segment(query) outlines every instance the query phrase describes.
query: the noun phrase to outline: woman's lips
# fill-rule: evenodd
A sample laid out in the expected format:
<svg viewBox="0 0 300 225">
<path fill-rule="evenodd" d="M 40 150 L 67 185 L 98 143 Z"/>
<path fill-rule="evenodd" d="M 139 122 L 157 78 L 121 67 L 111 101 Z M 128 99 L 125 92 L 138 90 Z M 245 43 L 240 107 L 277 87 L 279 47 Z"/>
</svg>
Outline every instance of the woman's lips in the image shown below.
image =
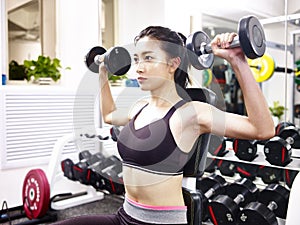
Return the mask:
<svg viewBox="0 0 300 225">
<path fill-rule="evenodd" d="M 142 81 L 148 80 L 147 79 L 143 77 L 139 77 L 137 78 L 139 82 Z"/>
</svg>

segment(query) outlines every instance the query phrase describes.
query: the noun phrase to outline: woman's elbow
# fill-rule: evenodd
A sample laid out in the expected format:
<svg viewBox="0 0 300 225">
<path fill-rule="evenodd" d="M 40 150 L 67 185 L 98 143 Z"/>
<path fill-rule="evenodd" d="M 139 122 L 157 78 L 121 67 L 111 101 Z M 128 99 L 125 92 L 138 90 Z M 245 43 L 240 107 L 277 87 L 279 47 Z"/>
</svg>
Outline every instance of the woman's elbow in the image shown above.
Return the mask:
<svg viewBox="0 0 300 225">
<path fill-rule="evenodd" d="M 267 140 L 275 136 L 275 128 L 274 126 L 270 126 L 270 127 L 267 128 L 267 127 L 260 132 L 257 133 L 257 138 L 255 139 L 260 140 Z"/>
</svg>

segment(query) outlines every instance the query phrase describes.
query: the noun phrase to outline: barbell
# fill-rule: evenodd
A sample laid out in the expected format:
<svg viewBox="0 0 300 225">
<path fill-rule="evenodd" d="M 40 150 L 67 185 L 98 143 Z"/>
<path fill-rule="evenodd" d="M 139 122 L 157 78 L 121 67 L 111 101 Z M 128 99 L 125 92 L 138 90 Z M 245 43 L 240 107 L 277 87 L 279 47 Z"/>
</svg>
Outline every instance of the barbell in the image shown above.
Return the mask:
<svg viewBox="0 0 300 225">
<path fill-rule="evenodd" d="M 273 57 L 268 54 L 264 54 L 262 57 L 254 59 L 248 59 L 248 63 L 252 71 L 256 81 L 258 82 L 262 82 L 266 81 L 272 77 L 275 71 L 276 72 L 281 72 L 294 73 L 296 77 L 300 75 L 300 61 L 296 61 L 296 68 L 294 69 L 276 66 L 275 62 L 273 58 Z M 297 83 L 297 79 L 294 80 L 297 84 L 300 84 L 300 81 Z"/>
<path fill-rule="evenodd" d="M 264 55 L 266 47 L 265 34 L 262 26 L 257 18 L 253 16 L 248 16 L 240 19 L 238 26 L 238 34 L 230 44 L 229 48 L 241 47 L 246 56 L 251 59 L 255 59 L 260 57 Z M 214 55 L 211 46 L 211 41 L 209 37 L 204 31 L 198 31 L 188 36 L 186 44 L 188 50 L 188 55 L 191 63 L 193 67 L 200 70 L 209 68 L 212 66 L 214 59 Z"/>
</svg>

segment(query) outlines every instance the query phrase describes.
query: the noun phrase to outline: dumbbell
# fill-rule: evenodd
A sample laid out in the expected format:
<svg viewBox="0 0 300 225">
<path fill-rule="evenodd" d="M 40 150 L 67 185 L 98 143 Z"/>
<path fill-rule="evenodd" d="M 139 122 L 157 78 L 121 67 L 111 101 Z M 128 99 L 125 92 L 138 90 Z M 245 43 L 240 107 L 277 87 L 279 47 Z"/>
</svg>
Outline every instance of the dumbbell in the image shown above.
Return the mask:
<svg viewBox="0 0 300 225">
<path fill-rule="evenodd" d="M 243 178 L 247 178 L 251 180 L 255 180 L 258 174 L 259 165 L 251 164 L 239 162 L 237 163 L 235 163 L 236 168 L 236 172 Z"/>
<path fill-rule="evenodd" d="M 236 167 L 235 162 L 229 160 L 217 159 L 216 160 L 216 164 L 218 169 L 222 175 L 232 177 L 235 175 L 236 171 Z"/>
<path fill-rule="evenodd" d="M 256 202 L 251 202 L 242 209 L 239 216 L 239 220 L 238 225 L 252 225 L 256 224 L 271 225 L 278 225 L 277 217 L 284 219 L 286 216 L 288 204 L 289 194 L 289 190 L 282 186 L 278 184 L 270 184 L 263 190 L 262 190 Z"/>
<path fill-rule="evenodd" d="M 121 160 L 117 157 L 113 155 L 108 157 L 97 163 L 91 166 L 90 167 L 91 171 L 101 177 L 101 181 L 100 186 L 101 185 L 98 189 L 102 189 L 106 190 L 110 193 L 117 194 L 122 194 L 124 191 L 122 173 L 122 164 Z"/>
<path fill-rule="evenodd" d="M 208 207 L 209 215 L 211 222 L 215 225 L 234 225 L 237 223 L 240 210 L 240 208 L 253 201 L 255 201 L 258 195 L 259 191 L 255 184 L 250 180 L 246 178 L 241 178 L 243 179 L 238 180 L 231 184 L 226 187 L 226 191 L 227 195 L 218 195 L 212 199 L 209 203 Z"/>
<path fill-rule="evenodd" d="M 258 156 L 257 151 L 257 141 L 253 140 L 235 139 L 234 138 L 233 145 L 233 149 L 235 153 L 235 154 L 239 159 L 247 161 L 252 161 Z"/>
<path fill-rule="evenodd" d="M 280 137 L 290 144 L 292 148 L 300 149 L 300 139 L 299 128 L 298 128 L 294 125 L 289 125 L 291 126 L 287 126 L 282 129 L 280 129 L 280 131 L 278 135 Z"/>
<path fill-rule="evenodd" d="M 73 167 L 74 165 L 73 161 L 69 158 L 62 160 L 61 163 L 61 168 L 63 172 L 64 176 L 71 180 L 75 181 L 76 179 L 74 175 Z"/>
<path fill-rule="evenodd" d="M 283 176 L 283 172 L 282 169 L 266 166 L 259 166 L 258 172 L 258 176 L 261 177 L 262 181 L 267 184 L 276 183 L 277 183 L 282 180 Z"/>
<path fill-rule="evenodd" d="M 102 171 L 104 173 L 102 176 L 104 183 L 104 189 L 108 191 L 110 194 L 114 194 L 119 195 L 124 194 L 125 190 L 124 185 L 122 171 L 122 164 L 120 160 L 118 162 L 114 162 L 116 163 L 112 166 Z"/>
<path fill-rule="evenodd" d="M 99 66 L 103 61 L 106 68 L 110 74 L 117 75 L 122 75 L 126 74 L 129 70 L 131 66 L 131 58 L 129 52 L 123 47 L 114 47 L 110 49 L 107 51 L 103 47 L 97 46 L 95 47 L 94 47 L 89 51 L 85 57 L 85 63 L 86 65 L 92 72 L 97 73 L 99 72 Z"/>
<path fill-rule="evenodd" d="M 265 144 L 264 148 L 264 152 L 267 161 L 274 165 L 282 166 L 286 166 L 288 164 L 292 161 L 291 157 L 292 153 L 292 147 L 296 148 L 300 148 L 299 144 L 300 138 L 298 127 L 297 129 L 295 126 L 286 126 L 288 127 L 284 127 L 281 131 L 280 130 L 278 136 L 276 136 L 272 138 Z"/>
<path fill-rule="evenodd" d="M 240 19 L 238 27 L 238 36 L 234 39 L 230 45 L 230 48 L 241 47 L 243 51 L 248 58 L 253 59 L 263 56 L 265 52 L 266 46 L 265 36 L 263 28 L 259 21 L 256 17 L 252 16 L 248 16 Z M 214 61 L 214 57 L 210 42 L 211 41 L 207 34 L 202 31 L 198 31 L 190 35 L 187 39 L 186 44 L 191 64 L 197 69 L 201 70 L 210 68 Z"/>
<path fill-rule="evenodd" d="M 210 140 L 208 148 L 208 152 L 215 156 L 223 156 L 229 151 L 227 150 L 226 149 L 226 139 L 222 136 L 216 135 L 211 133 Z"/>
<path fill-rule="evenodd" d="M 278 123 L 275 128 L 275 135 L 278 136 L 281 130 L 282 131 L 285 127 L 292 126 L 296 126 L 292 123 L 287 121 L 283 121 L 283 122 Z"/>
<path fill-rule="evenodd" d="M 73 172 L 75 180 L 78 180 L 80 183 L 88 185 L 91 185 L 91 183 L 93 179 L 98 179 L 98 177 L 96 177 L 90 169 L 90 168 L 93 164 L 98 163 L 104 160 L 106 158 L 105 157 L 101 152 L 95 153 L 97 154 L 92 154 L 88 151 L 83 151 L 79 153 L 79 162 L 73 164 Z"/>
<path fill-rule="evenodd" d="M 196 189 L 200 190 L 203 195 L 202 204 L 202 221 L 206 221 L 209 217 L 208 216 L 207 210 L 209 199 L 214 196 L 219 194 L 223 194 L 225 192 L 225 188 L 224 187 L 226 183 L 225 179 L 221 176 L 216 174 L 211 174 L 210 176 L 198 178 L 196 182 Z"/>
</svg>

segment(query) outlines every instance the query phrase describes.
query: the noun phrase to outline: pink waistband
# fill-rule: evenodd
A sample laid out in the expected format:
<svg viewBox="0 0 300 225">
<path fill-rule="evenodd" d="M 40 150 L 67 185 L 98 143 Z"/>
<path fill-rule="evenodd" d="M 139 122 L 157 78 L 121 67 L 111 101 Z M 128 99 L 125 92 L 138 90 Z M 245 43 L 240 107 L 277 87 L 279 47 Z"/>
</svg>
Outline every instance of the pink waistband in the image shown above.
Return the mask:
<svg viewBox="0 0 300 225">
<path fill-rule="evenodd" d="M 154 206 L 141 203 L 137 202 L 126 197 L 126 200 L 132 204 L 142 208 L 156 210 L 186 210 L 187 208 L 187 206 Z"/>
</svg>

